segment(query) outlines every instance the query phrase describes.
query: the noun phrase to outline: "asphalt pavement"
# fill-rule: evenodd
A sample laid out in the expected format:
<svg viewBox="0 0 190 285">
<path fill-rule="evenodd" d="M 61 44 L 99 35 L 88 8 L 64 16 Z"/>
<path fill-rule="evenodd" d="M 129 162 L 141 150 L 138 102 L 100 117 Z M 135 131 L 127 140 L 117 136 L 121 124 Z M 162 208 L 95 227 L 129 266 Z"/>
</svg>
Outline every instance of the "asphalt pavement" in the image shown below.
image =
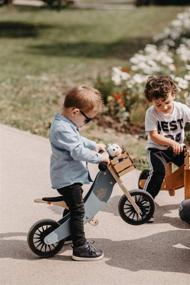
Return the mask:
<svg viewBox="0 0 190 285">
<path fill-rule="evenodd" d="M 103 260 L 91 262 L 79 262 L 71 260 L 72 248 L 66 245 L 61 252 L 51 259 L 41 259 L 33 254 L 29 248 L 26 241 L 27 233 L 32 224 L 41 219 L 46 218 L 59 220 L 62 212 L 59 207 L 51 207 L 44 204 L 39 204 L 32 202 L 35 198 L 58 195 L 51 187 L 49 176 L 49 167 L 50 147 L 47 139 L 0 124 L 0 285 L 26 285 L 34 284 L 47 285 L 51 284 L 84 285 L 128 285 L 167 285 L 172 284 L 185 285 L 190 283 L 190 226 L 182 222 L 178 216 L 178 205 L 184 198 L 183 189 L 177 191 L 175 197 L 170 197 L 167 192 L 162 191 L 156 200 L 155 223 L 133 226 L 126 223 L 120 218 L 117 208 L 119 199 L 123 193 L 115 185 L 111 199 L 104 209 L 97 214 L 99 225 L 94 227 L 89 224 L 85 226 L 87 238 L 95 241 L 95 245 L 103 250 L 105 255 Z M 134 170 L 123 177 L 129 190 L 137 187 L 139 171 Z M 97 166 L 90 165 L 91 172 L 94 178 L 98 170 Z"/>
</svg>

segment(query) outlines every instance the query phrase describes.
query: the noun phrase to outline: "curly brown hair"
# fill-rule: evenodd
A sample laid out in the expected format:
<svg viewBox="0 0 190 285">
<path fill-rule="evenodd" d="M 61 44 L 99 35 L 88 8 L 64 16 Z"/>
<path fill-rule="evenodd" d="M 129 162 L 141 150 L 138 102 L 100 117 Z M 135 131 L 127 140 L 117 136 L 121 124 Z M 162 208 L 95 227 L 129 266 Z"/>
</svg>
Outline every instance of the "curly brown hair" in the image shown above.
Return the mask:
<svg viewBox="0 0 190 285">
<path fill-rule="evenodd" d="M 174 96 L 176 94 L 177 90 L 177 88 L 174 82 L 170 76 L 159 75 L 157 76 L 150 76 L 147 81 L 144 92 L 145 96 L 150 103 L 152 100 L 163 99 L 167 99 L 169 93 L 170 93 Z"/>
</svg>

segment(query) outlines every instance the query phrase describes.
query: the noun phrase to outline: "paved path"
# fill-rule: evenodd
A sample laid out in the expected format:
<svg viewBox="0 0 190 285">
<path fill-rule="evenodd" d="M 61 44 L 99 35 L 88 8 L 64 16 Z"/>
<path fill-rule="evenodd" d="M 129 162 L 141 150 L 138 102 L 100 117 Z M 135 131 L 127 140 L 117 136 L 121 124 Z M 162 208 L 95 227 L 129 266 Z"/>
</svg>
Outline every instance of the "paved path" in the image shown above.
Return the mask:
<svg viewBox="0 0 190 285">
<path fill-rule="evenodd" d="M 100 223 L 96 228 L 86 224 L 86 234 L 88 238 L 95 240 L 97 246 L 104 250 L 106 256 L 103 260 L 95 262 L 77 262 L 70 260 L 71 248 L 67 245 L 62 252 L 51 259 L 38 259 L 29 249 L 26 242 L 26 236 L 29 228 L 36 221 L 43 218 L 50 218 L 58 220 L 60 216 L 60 209 L 33 203 L 34 198 L 56 194 L 50 189 L 49 172 L 49 160 L 50 150 L 48 140 L 34 135 L 1 125 L 0 130 L 0 236 L 0 285 L 37 285 L 60 285 L 100 285 L 128 285 L 167 285 L 172 284 L 185 285 L 190 283 L 190 228 L 179 220 L 177 212 L 178 204 L 183 198 L 183 191 L 179 191 L 174 198 L 163 192 L 158 196 L 155 217 L 155 223 L 138 226 L 132 226 L 123 222 L 117 212 L 117 205 L 121 192 L 116 188 L 111 199 L 106 208 L 97 215 Z M 136 187 L 138 173 L 134 171 L 124 177 L 129 189 Z M 91 169 L 94 176 L 98 168 L 93 166 Z"/>
</svg>

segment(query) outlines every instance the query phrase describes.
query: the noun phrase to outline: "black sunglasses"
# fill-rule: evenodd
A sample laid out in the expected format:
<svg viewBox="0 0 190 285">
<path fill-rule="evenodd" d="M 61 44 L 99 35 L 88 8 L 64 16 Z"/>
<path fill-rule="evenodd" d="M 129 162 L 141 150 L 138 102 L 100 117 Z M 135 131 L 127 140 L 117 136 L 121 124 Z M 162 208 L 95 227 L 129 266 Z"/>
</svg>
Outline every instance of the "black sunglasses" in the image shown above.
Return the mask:
<svg viewBox="0 0 190 285">
<path fill-rule="evenodd" d="M 89 118 L 85 113 L 80 110 L 80 112 L 85 118 L 85 124 L 86 124 L 93 120 L 93 118 Z"/>
</svg>

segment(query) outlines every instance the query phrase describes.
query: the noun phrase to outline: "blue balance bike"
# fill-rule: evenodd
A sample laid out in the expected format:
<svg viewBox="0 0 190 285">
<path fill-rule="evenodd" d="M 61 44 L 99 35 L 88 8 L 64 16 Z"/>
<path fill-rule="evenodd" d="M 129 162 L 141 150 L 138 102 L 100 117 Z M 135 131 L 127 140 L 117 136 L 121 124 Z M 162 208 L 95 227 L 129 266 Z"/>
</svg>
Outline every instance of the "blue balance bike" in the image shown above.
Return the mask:
<svg viewBox="0 0 190 285">
<path fill-rule="evenodd" d="M 106 204 L 110 198 L 113 190 L 113 187 L 117 182 L 124 195 L 121 196 L 118 206 L 120 217 L 127 223 L 133 225 L 140 225 L 149 221 L 149 219 L 153 216 L 155 207 L 153 199 L 150 194 L 142 190 L 137 189 L 128 191 L 123 181 L 122 181 L 121 176 L 134 169 L 135 167 L 133 162 L 129 155 L 125 150 L 122 153 L 110 160 L 110 164 L 100 163 L 99 166 L 100 171 L 98 173 L 90 189 L 84 198 L 85 214 L 84 223 L 90 222 L 92 224 L 96 225 L 97 221 L 94 217 Z M 59 252 L 64 245 L 65 240 L 70 236 L 70 216 L 69 212 L 60 219 L 61 220 L 56 221 L 49 219 L 38 220 L 29 230 L 27 238 L 28 244 L 33 253 L 40 257 L 47 258 L 52 257 Z M 41 199 L 36 199 L 33 201 L 40 203 L 46 203 L 50 205 L 56 205 L 68 209 L 63 196 L 59 196 L 57 197 L 45 197 Z"/>
</svg>

